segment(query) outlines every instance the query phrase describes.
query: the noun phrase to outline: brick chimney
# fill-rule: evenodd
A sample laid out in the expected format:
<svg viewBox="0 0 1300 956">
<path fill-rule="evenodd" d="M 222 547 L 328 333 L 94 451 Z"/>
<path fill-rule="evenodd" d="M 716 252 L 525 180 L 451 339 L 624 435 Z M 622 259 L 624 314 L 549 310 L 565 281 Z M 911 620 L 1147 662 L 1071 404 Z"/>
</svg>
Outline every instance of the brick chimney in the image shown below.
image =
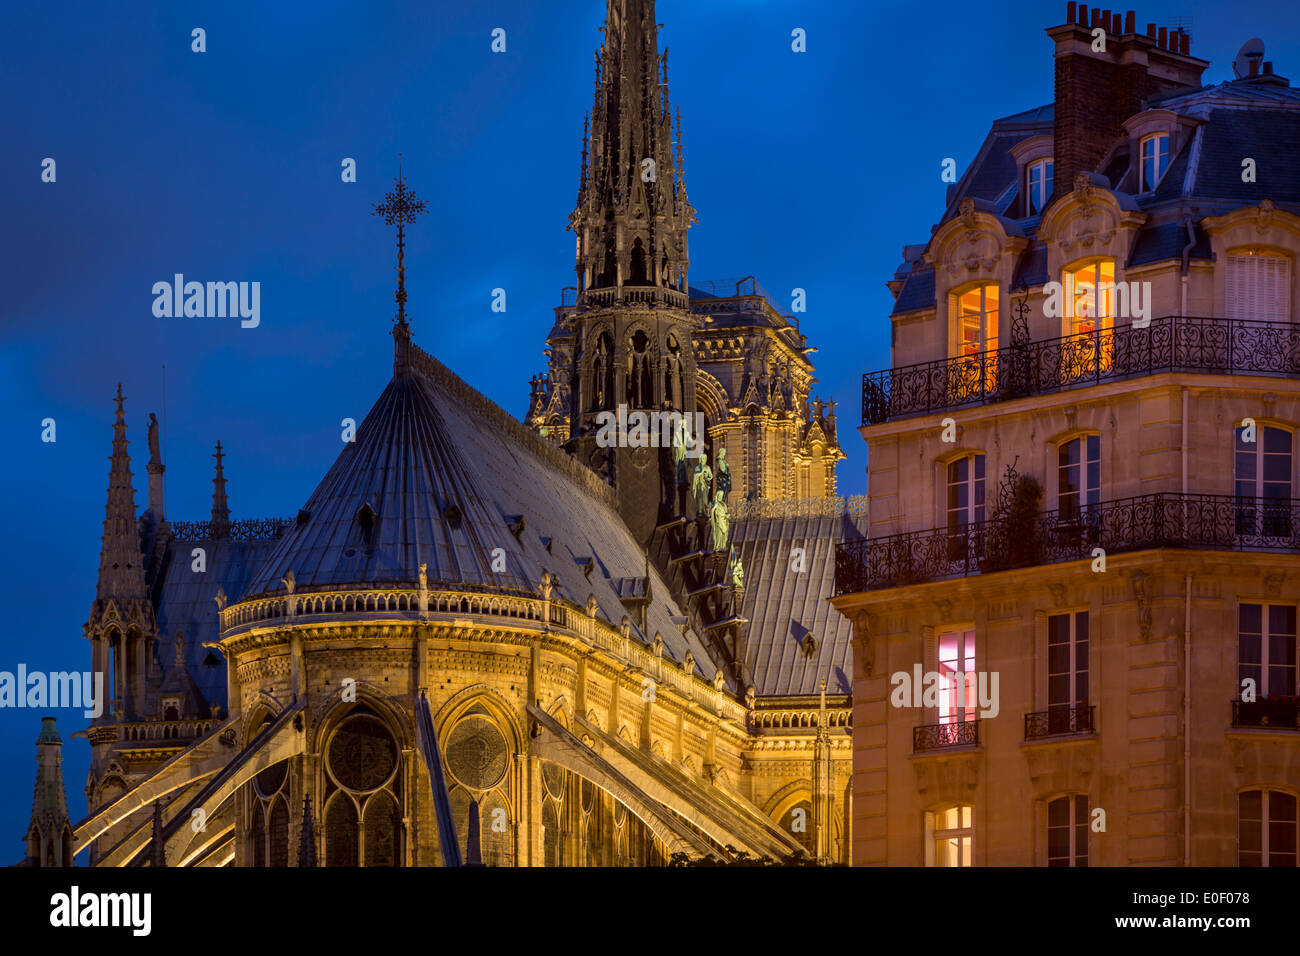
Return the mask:
<svg viewBox="0 0 1300 956">
<path fill-rule="evenodd" d="M 1136 32 L 1135 13 L 1093 9 L 1071 0 L 1067 4 L 1066 24 L 1046 30 L 1055 43 L 1054 179 L 1057 189 L 1070 190 L 1077 172 L 1095 172 L 1117 137 L 1123 134 L 1122 123 L 1143 109 L 1148 97 L 1179 88 L 1199 88 L 1208 61 L 1189 56 L 1189 35 L 1147 23 L 1145 36 Z M 1095 29 L 1105 30 L 1105 51 L 1093 51 Z"/>
</svg>

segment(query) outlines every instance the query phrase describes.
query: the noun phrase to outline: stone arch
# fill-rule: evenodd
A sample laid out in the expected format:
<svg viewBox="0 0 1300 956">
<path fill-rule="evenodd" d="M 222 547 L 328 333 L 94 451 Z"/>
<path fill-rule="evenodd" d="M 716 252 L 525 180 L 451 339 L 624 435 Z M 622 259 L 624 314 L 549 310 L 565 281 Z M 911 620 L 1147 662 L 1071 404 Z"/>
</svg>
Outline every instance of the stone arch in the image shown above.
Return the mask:
<svg viewBox="0 0 1300 956">
<path fill-rule="evenodd" d="M 315 717 L 311 722 L 310 740 L 312 753 L 323 753 L 326 743 L 339 724 L 355 710 L 366 707 L 387 724 L 397 741 L 399 749 L 413 749 L 415 745 L 415 731 L 410 711 L 376 685 L 368 681 L 358 680 L 356 684 L 356 701 L 342 701 L 342 686 L 318 705 Z"/>
<path fill-rule="evenodd" d="M 440 747 L 445 748 L 448 734 L 461 719 L 478 710 L 499 726 L 507 738 L 507 742 L 515 754 L 526 750 L 526 737 L 517 713 L 509 700 L 496 689 L 485 683 L 478 683 L 465 688 L 443 702 L 434 716 L 434 725 L 438 732 Z"/>
</svg>

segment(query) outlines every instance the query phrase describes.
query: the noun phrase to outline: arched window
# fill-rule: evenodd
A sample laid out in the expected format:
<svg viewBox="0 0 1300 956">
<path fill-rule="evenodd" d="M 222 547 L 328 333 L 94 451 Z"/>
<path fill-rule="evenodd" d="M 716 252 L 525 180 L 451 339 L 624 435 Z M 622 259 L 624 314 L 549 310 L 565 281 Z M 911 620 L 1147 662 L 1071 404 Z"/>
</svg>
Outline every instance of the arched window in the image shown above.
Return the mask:
<svg viewBox="0 0 1300 956">
<path fill-rule="evenodd" d="M 974 837 L 973 806 L 964 804 L 949 807 L 926 814 L 927 842 L 926 865 L 940 867 L 961 867 L 973 865 Z"/>
<path fill-rule="evenodd" d="M 1241 791 L 1238 800 L 1238 865 L 1245 867 L 1297 867 L 1297 836 L 1298 824 L 1296 795 L 1279 790 L 1263 788 Z"/>
<path fill-rule="evenodd" d="M 815 837 L 813 833 L 812 806 L 810 801 L 806 799 L 794 804 L 786 810 L 780 822 L 782 829 L 789 833 L 804 847 L 808 854 L 815 854 Z"/>
<path fill-rule="evenodd" d="M 1266 546 L 1271 538 L 1292 539 L 1291 518 L 1293 434 L 1285 429 L 1265 425 L 1237 426 L 1235 431 L 1234 488 L 1236 499 L 1236 534 L 1258 540 L 1247 542 Z"/>
<path fill-rule="evenodd" d="M 1047 806 L 1047 866 L 1084 867 L 1088 865 L 1089 801 L 1088 794 L 1067 794 L 1050 801 Z"/>
<path fill-rule="evenodd" d="M 343 720 L 326 746 L 325 781 L 327 797 L 325 818 L 327 866 L 402 866 L 403 860 L 402 799 L 399 751 L 395 739 L 383 721 L 366 709 L 358 709 Z"/>
</svg>

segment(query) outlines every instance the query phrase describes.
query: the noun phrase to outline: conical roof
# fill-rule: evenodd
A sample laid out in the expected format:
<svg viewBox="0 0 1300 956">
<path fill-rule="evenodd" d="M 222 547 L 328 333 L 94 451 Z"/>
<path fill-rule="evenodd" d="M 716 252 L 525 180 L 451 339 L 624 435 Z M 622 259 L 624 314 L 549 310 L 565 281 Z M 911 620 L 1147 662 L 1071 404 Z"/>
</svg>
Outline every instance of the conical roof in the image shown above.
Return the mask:
<svg viewBox="0 0 1300 956">
<path fill-rule="evenodd" d="M 429 391 L 418 375 L 404 370 L 395 375 L 301 511 L 298 524 L 287 532 L 245 590 L 250 595 L 282 590 L 281 579 L 292 569 L 296 588 L 415 583 L 423 561 L 431 587 L 441 583 L 532 591 L 517 562 L 506 561 L 504 571 L 492 571 L 495 549 L 509 549 L 505 516 L 484 496 L 471 464 L 466 461 Z M 501 568 L 504 554 L 496 552 L 496 565 Z"/>
</svg>

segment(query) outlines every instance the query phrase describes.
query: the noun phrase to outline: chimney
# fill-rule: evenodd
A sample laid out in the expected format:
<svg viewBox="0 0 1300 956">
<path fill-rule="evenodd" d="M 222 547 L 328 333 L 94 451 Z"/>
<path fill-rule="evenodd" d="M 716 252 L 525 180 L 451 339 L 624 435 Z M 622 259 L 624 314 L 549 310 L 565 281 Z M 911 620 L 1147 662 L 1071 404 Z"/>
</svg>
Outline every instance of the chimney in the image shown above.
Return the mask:
<svg viewBox="0 0 1300 956">
<path fill-rule="evenodd" d="M 1120 14 L 1067 2 L 1066 24 L 1046 30 L 1055 43 L 1055 108 L 1054 141 L 1055 181 L 1058 190 L 1072 189 L 1075 175 L 1096 170 L 1116 139 L 1123 134 L 1123 122 L 1144 109 L 1150 97 L 1176 89 L 1201 87 L 1201 75 L 1209 62 L 1189 56 L 1187 34 L 1148 23 L 1145 36 L 1135 34 L 1136 12 L 1124 13 L 1124 33 L 1119 33 Z M 1108 30 L 1104 51 L 1093 51 L 1092 29 L 1098 26 Z"/>
</svg>

